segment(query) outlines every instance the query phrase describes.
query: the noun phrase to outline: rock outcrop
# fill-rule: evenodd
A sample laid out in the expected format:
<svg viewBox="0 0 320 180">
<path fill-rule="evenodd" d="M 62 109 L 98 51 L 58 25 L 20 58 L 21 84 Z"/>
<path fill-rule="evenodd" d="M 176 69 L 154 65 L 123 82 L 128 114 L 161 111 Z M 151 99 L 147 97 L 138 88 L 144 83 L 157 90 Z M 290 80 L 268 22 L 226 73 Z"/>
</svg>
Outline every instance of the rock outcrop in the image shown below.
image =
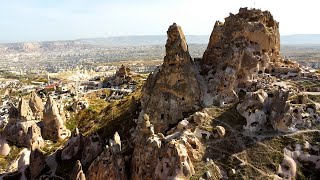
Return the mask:
<svg viewBox="0 0 320 180">
<path fill-rule="evenodd" d="M 44 140 L 42 139 L 41 130 L 39 126 L 33 121 L 28 121 L 24 122 L 11 122 L 7 125 L 3 131 L 3 136 L 7 141 L 11 142 L 17 146 L 20 146 L 29 148 L 33 146 L 33 145 L 37 147 L 43 147 L 44 145 Z"/>
<path fill-rule="evenodd" d="M 44 107 L 43 116 L 43 120 L 44 124 L 42 133 L 44 138 L 47 139 L 55 141 L 60 141 L 65 139 L 71 135 L 71 132 L 65 127 L 63 119 L 61 118 L 59 110 L 57 105 L 53 98 L 49 96 L 46 103 Z"/>
<path fill-rule="evenodd" d="M 126 170 L 125 161 L 123 156 L 121 153 L 121 142 L 118 135 L 115 135 L 113 141 L 109 140 L 109 145 L 93 162 L 90 166 L 87 174 L 87 178 L 90 179 L 94 180 L 105 179 L 120 180 L 124 180 L 128 179 L 127 171 Z"/>
<path fill-rule="evenodd" d="M 88 167 L 92 162 L 103 150 L 103 142 L 99 135 L 96 133 L 94 133 L 89 136 L 85 138 L 84 137 L 84 142 L 82 150 L 81 160 L 81 164 L 86 167 Z"/>
<path fill-rule="evenodd" d="M 116 72 L 114 76 L 108 77 L 104 80 L 104 86 L 108 87 L 115 86 L 120 86 L 127 83 L 132 83 L 134 82 L 133 75 L 134 74 L 130 69 L 130 68 L 123 65 L 121 65 L 119 69 Z"/>
<path fill-rule="evenodd" d="M 280 56 L 280 45 L 279 24 L 268 11 L 262 11 L 258 9 L 254 9 L 240 8 L 239 13 L 235 15 L 233 14 L 226 18 L 224 23 L 217 21 L 212 32 L 208 46 L 201 61 L 202 71 L 205 75 L 208 86 L 208 91 L 215 99 L 217 101 L 225 103 L 231 102 L 237 99 L 237 92 L 238 88 L 243 88 L 250 87 L 257 79 L 259 74 L 274 71 L 274 67 L 297 68 L 297 64 L 283 63 L 284 61 Z"/>
<path fill-rule="evenodd" d="M 30 155 L 30 165 L 29 163 L 30 177 L 32 179 L 37 179 L 41 174 L 41 173 L 46 166 L 46 157 L 44 153 L 39 149 L 37 148 L 33 148 Z"/>
<path fill-rule="evenodd" d="M 31 109 L 36 120 L 41 120 L 43 117 L 43 111 L 44 107 L 43 106 L 43 102 L 41 98 L 39 97 L 35 91 L 34 90 L 31 94 L 30 100 L 29 101 L 29 105 Z"/>
<path fill-rule="evenodd" d="M 18 109 L 18 119 L 21 121 L 28 121 L 32 120 L 33 116 L 33 114 L 28 102 L 28 101 L 23 98 L 21 98 L 19 102 Z"/>
<path fill-rule="evenodd" d="M 9 155 L 11 149 L 7 141 L 3 139 L 0 137 L 0 156 L 7 157 L 5 156 Z"/>
<path fill-rule="evenodd" d="M 72 172 L 71 177 L 70 175 L 70 180 L 86 180 L 86 178 L 84 172 L 83 173 L 81 162 L 78 160 L 77 160 Z"/>
<path fill-rule="evenodd" d="M 295 116 L 295 115 L 288 99 L 289 95 L 289 91 L 281 89 L 273 90 L 268 93 L 261 89 L 256 92 L 251 92 L 247 94 L 242 102 L 237 106 L 237 110 L 242 116 L 246 118 L 248 124 L 243 128 L 253 132 L 258 131 L 265 127 L 268 120 L 274 129 L 280 132 L 291 132 L 295 130 L 295 125 L 300 122 L 303 118 Z"/>
<path fill-rule="evenodd" d="M 148 115 L 145 114 L 143 123 L 141 125 L 139 134 L 135 140 L 135 146 L 132 159 L 131 172 L 131 179 L 168 179 L 189 179 L 195 172 L 192 160 L 199 160 L 199 156 L 198 153 L 201 147 L 201 143 L 199 141 L 189 129 L 173 129 L 169 135 L 165 137 L 162 133 L 154 134 L 153 125 L 150 123 Z"/>
<path fill-rule="evenodd" d="M 170 26 L 167 32 L 166 55 L 164 58 L 164 63 L 151 74 L 149 76 L 143 89 L 142 110 L 142 114 L 144 113 L 149 114 L 152 124 L 154 124 L 154 128 L 155 132 L 162 132 L 168 129 L 170 124 L 176 124 L 179 120 L 183 118 L 184 114 L 189 112 L 198 108 L 200 96 L 200 89 L 199 84 L 196 78 L 196 72 L 193 61 L 190 56 L 185 37 L 180 26 L 174 23 L 174 24 Z"/>
</svg>

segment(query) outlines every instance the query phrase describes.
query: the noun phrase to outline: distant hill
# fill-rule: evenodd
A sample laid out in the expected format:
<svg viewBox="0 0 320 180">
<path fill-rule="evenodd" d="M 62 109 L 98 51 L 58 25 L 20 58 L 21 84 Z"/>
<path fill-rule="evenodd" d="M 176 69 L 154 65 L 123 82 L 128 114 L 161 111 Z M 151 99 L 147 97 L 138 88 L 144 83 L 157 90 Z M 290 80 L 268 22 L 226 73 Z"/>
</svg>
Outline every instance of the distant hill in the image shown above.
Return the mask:
<svg viewBox="0 0 320 180">
<path fill-rule="evenodd" d="M 93 46 L 114 47 L 135 46 L 165 45 L 167 39 L 166 35 L 148 35 L 144 36 L 124 36 L 101 38 L 93 38 L 72 40 L 58 41 L 49 41 L 26 43 L 6 43 L 1 45 L 4 46 L 9 47 L 9 49 L 23 49 L 25 46 L 30 47 L 32 46 L 33 48 L 40 47 L 40 49 L 44 49 L 49 50 L 55 47 L 63 48 L 66 47 L 80 46 L 84 47 Z M 317 44 L 320 45 L 320 34 L 298 34 L 296 35 L 291 35 L 281 36 L 281 44 L 286 45 L 313 45 Z M 200 44 L 207 45 L 209 40 L 210 35 L 186 35 L 186 39 L 188 44 Z"/>
<path fill-rule="evenodd" d="M 147 35 L 145 36 L 120 36 L 116 37 L 100 38 L 80 39 L 76 41 L 79 41 L 85 43 L 94 45 L 109 46 L 138 46 L 159 45 L 164 45 L 166 42 L 167 36 L 165 35 Z M 208 44 L 209 39 L 209 35 L 187 35 L 186 37 L 188 44 Z"/>
<path fill-rule="evenodd" d="M 320 44 L 320 34 L 295 34 L 297 35 L 293 35 L 281 36 L 281 44 L 313 44 Z"/>
<path fill-rule="evenodd" d="M 94 45 L 109 46 L 136 46 L 159 45 L 164 45 L 166 41 L 167 37 L 164 35 L 149 35 L 147 36 L 123 36 L 103 38 L 83 39 L 77 40 L 79 41 L 90 44 Z M 320 44 L 320 34 L 299 34 L 295 35 L 291 35 L 281 36 L 281 44 L 289 45 L 304 44 Z M 188 44 L 208 44 L 209 39 L 210 35 L 186 35 L 186 37 Z"/>
</svg>

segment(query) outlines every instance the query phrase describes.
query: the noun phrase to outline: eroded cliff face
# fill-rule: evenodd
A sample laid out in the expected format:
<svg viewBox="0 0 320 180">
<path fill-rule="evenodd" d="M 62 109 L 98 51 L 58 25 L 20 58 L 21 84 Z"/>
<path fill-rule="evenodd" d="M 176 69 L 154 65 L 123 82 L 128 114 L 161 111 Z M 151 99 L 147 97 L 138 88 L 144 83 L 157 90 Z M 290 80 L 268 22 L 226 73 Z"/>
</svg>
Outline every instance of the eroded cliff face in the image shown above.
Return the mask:
<svg viewBox="0 0 320 180">
<path fill-rule="evenodd" d="M 132 157 L 131 174 L 131 179 L 137 180 L 140 179 L 174 179 L 178 178 L 183 179 L 187 179 L 196 173 L 195 172 L 192 160 L 199 160 L 199 153 L 202 147 L 200 142 L 186 125 L 180 125 L 170 131 L 169 135 L 165 136 L 161 133 L 155 134 L 153 127 L 147 114 L 144 114 L 143 118 L 143 122 L 140 127 L 139 133 L 135 139 L 135 145 Z"/>
<path fill-rule="evenodd" d="M 231 102 L 237 99 L 237 88 L 244 88 L 249 87 L 258 79 L 258 74 L 262 74 L 267 71 L 268 73 L 275 66 L 279 66 L 283 61 L 280 56 L 280 45 L 279 24 L 268 11 L 263 11 L 255 9 L 240 8 L 239 13 L 235 15 L 233 14 L 226 18 L 224 23 L 217 21 L 212 32 L 208 46 L 201 61 L 202 72 L 205 76 L 206 82 L 208 85 L 208 92 L 215 97 L 215 100 L 222 102 Z"/>
<path fill-rule="evenodd" d="M 155 132 L 162 132 L 168 129 L 170 124 L 176 124 L 178 120 L 183 118 L 186 113 L 198 108 L 200 96 L 200 91 L 199 84 L 196 78 L 196 69 L 189 53 L 187 44 L 183 33 L 181 27 L 174 23 L 174 24 L 170 26 L 167 32 L 168 39 L 166 45 L 166 55 L 164 58 L 164 63 L 151 74 L 149 76 L 143 90 L 142 109 L 143 113 L 149 114 L 151 122 L 153 123 Z"/>
</svg>

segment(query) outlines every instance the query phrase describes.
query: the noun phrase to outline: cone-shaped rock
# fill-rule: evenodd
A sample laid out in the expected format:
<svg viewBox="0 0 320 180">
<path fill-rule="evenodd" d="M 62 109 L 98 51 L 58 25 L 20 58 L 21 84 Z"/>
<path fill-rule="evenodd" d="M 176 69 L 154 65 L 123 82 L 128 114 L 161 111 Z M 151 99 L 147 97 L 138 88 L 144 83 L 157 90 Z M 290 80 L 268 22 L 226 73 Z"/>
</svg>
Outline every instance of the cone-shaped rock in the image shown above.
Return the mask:
<svg viewBox="0 0 320 180">
<path fill-rule="evenodd" d="M 29 100 L 29 105 L 35 117 L 35 119 L 39 120 L 42 119 L 43 115 L 43 102 L 41 98 L 39 97 L 35 91 L 34 90 L 31 94 L 30 101 Z"/>
<path fill-rule="evenodd" d="M 28 101 L 23 98 L 21 98 L 19 102 L 18 108 L 19 120 L 24 121 L 28 121 L 32 120 L 33 114 L 28 102 Z"/>
<path fill-rule="evenodd" d="M 59 110 L 56 103 L 53 98 L 49 96 L 45 105 L 43 113 L 43 120 L 44 124 L 43 131 L 43 137 L 50 140 L 57 141 L 62 140 L 70 136 L 71 134 L 69 130 L 65 127 L 63 120 L 60 115 Z"/>
<path fill-rule="evenodd" d="M 150 121 L 154 124 L 155 132 L 161 132 L 168 129 L 169 125 L 177 123 L 179 119 L 183 118 L 183 114 L 188 112 L 197 107 L 200 96 L 199 84 L 196 78 L 196 74 L 193 62 L 188 51 L 188 46 L 183 33 L 181 27 L 174 23 L 174 24 L 170 26 L 167 32 L 166 55 L 164 58 L 164 63 L 151 74 L 149 76 L 143 89 L 144 95 L 142 102 L 142 113 L 146 113 L 150 115 Z"/>
</svg>

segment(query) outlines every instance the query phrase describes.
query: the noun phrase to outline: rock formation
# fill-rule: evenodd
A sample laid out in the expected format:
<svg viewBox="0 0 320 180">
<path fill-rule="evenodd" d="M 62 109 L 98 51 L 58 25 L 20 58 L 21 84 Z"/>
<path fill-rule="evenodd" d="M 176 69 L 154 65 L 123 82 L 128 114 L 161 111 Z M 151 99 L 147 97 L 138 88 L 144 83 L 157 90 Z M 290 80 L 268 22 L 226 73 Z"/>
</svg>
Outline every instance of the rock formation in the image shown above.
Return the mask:
<svg viewBox="0 0 320 180">
<path fill-rule="evenodd" d="M 142 112 L 150 115 L 151 122 L 153 123 L 155 132 L 162 132 L 168 129 L 170 124 L 176 124 L 178 120 L 183 118 L 184 114 L 189 112 L 198 108 L 200 96 L 200 91 L 198 82 L 196 78 L 196 71 L 188 50 L 188 46 L 183 33 L 181 27 L 174 23 L 174 24 L 170 26 L 167 32 L 166 55 L 164 58 L 164 63 L 149 76 L 143 89 Z"/>
<path fill-rule="evenodd" d="M 132 75 L 133 75 L 133 72 L 131 72 L 130 68 L 123 65 L 121 65 L 119 69 L 116 72 L 114 76 L 108 77 L 104 80 L 104 86 L 108 87 L 113 86 L 120 86 L 126 83 L 130 83 L 134 82 Z"/>
<path fill-rule="evenodd" d="M 7 139 L 6 140 L 11 142 L 18 146 L 28 147 L 29 148 L 33 146 L 42 147 L 44 146 L 44 142 L 42 138 L 40 127 L 38 127 L 36 123 L 32 121 L 27 121 L 25 122 L 11 122 L 7 125 L 3 131 L 3 137 Z"/>
<path fill-rule="evenodd" d="M 297 124 L 306 124 L 307 118 L 303 118 L 300 114 L 308 115 L 307 108 L 302 105 L 296 106 L 294 109 L 292 104 L 288 100 L 289 95 L 289 91 L 281 89 L 273 90 L 266 92 L 261 89 L 255 92 L 248 92 L 243 101 L 237 106 L 237 110 L 242 116 L 246 118 L 248 124 L 243 128 L 253 132 L 258 131 L 266 127 L 267 120 L 272 125 L 274 129 L 280 132 L 290 132 L 294 131 Z M 318 116 L 315 112 L 316 112 L 316 107 L 314 107 L 310 110 L 313 115 L 308 118 L 316 121 Z"/>
<path fill-rule="evenodd" d="M 259 91 L 251 93 L 247 93 L 247 94 L 242 102 L 237 106 L 237 110 L 242 116 L 246 118 L 247 124 L 244 128 L 252 132 L 260 131 L 261 127 L 262 129 L 267 121 L 267 115 L 264 110 L 265 104 L 266 99 L 268 98 L 268 94 L 263 90 L 259 90 Z"/>
<path fill-rule="evenodd" d="M 226 18 L 224 23 L 217 21 L 212 32 L 208 46 L 201 61 L 202 70 L 207 82 L 209 93 L 214 97 L 216 101 L 228 103 L 237 99 L 237 88 L 243 88 L 250 87 L 256 80 L 259 74 L 274 71 L 273 67 L 297 67 L 297 64 L 284 63 L 279 54 L 280 50 L 280 45 L 279 24 L 268 11 L 263 11 L 255 9 L 240 8 L 239 13 L 235 15 L 233 14 Z"/>
<path fill-rule="evenodd" d="M 0 137 L 0 156 L 7 157 L 5 156 L 9 155 L 11 149 L 7 141 L 3 139 Z"/>
<path fill-rule="evenodd" d="M 59 110 L 56 103 L 53 99 L 53 98 L 49 96 L 46 103 L 44 107 L 43 115 L 43 119 L 44 125 L 42 131 L 43 129 L 43 138 L 55 141 L 60 141 L 65 139 L 71 135 L 70 131 L 65 127 L 63 119 L 61 118 Z"/>
<path fill-rule="evenodd" d="M 34 90 L 31 94 L 30 100 L 29 101 L 29 105 L 31 109 L 36 120 L 41 120 L 43 117 L 43 102 L 41 98 L 39 97 L 35 91 Z"/>
<path fill-rule="evenodd" d="M 96 133 L 94 133 L 84 139 L 84 143 L 82 148 L 81 163 L 83 166 L 88 167 L 91 163 L 103 150 L 103 142 L 99 135 Z"/>
<path fill-rule="evenodd" d="M 153 125 L 150 123 L 148 115 L 144 114 L 144 121 L 141 125 L 139 133 L 135 140 L 135 146 L 132 159 L 131 172 L 131 179 L 173 179 L 177 178 L 184 179 L 188 179 L 195 173 L 192 160 L 199 160 L 198 152 L 201 148 L 201 144 L 199 141 L 189 129 L 180 129 L 173 130 L 171 134 L 165 137 L 162 133 L 154 134 Z"/>
<path fill-rule="evenodd" d="M 28 121 L 32 120 L 33 116 L 33 114 L 28 102 L 28 101 L 23 98 L 21 98 L 19 102 L 18 109 L 18 119 L 21 121 Z"/>
<path fill-rule="evenodd" d="M 89 168 L 87 178 L 90 179 L 94 180 L 105 179 L 111 179 L 124 180 L 128 179 L 127 173 L 126 171 L 125 162 L 120 148 L 121 146 L 121 142 L 118 135 L 114 136 L 117 137 L 112 140 L 113 144 L 109 140 L 109 145 L 93 162 Z"/>
<path fill-rule="evenodd" d="M 30 177 L 32 179 L 37 179 L 41 174 L 42 170 L 46 167 L 46 157 L 44 153 L 39 149 L 37 148 L 33 148 L 30 155 L 30 165 L 29 163 Z"/>
<path fill-rule="evenodd" d="M 82 153 L 84 137 L 78 132 L 77 132 L 69 139 L 68 140 L 65 146 L 62 150 L 61 155 L 61 160 L 65 161 L 68 160 L 76 159 L 80 157 Z"/>
<path fill-rule="evenodd" d="M 81 162 L 78 160 L 77 160 L 72 172 L 71 177 L 70 175 L 70 180 L 86 180 L 86 178 L 84 172 L 83 173 Z"/>
</svg>

